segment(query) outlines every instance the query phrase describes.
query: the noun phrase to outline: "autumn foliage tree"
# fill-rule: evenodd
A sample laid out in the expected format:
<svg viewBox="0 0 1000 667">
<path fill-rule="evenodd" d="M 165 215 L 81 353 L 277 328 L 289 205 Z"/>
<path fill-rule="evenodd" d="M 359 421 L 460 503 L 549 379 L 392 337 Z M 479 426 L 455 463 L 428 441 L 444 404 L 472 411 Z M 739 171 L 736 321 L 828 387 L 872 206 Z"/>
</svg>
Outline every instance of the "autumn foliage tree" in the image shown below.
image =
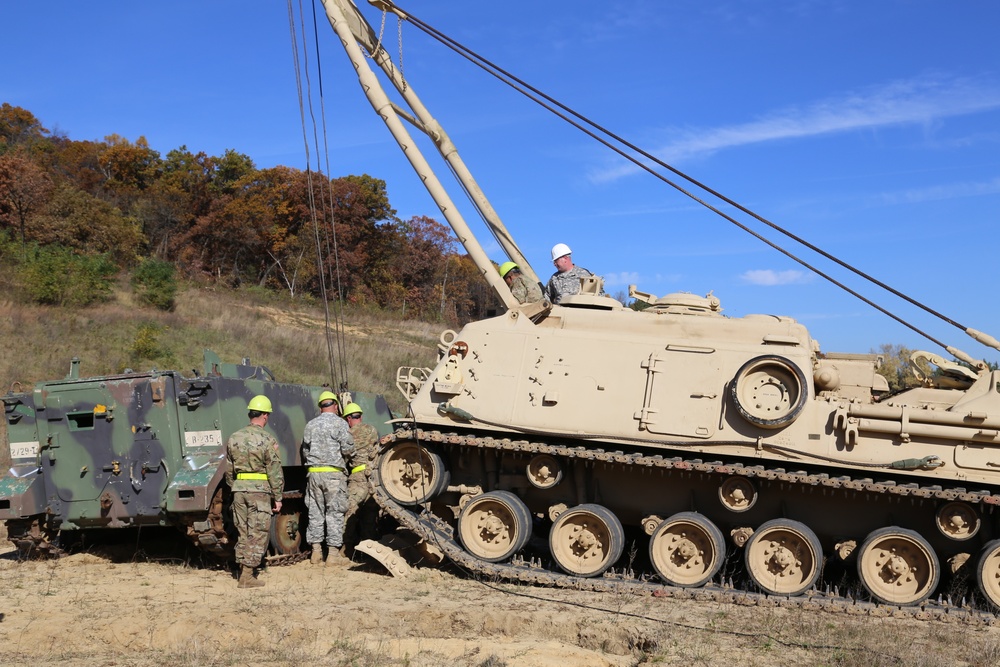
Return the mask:
<svg viewBox="0 0 1000 667">
<path fill-rule="evenodd" d="M 171 263 L 181 277 L 235 287 L 249 285 L 284 291 L 293 297 L 322 295 L 376 308 L 389 308 L 412 316 L 459 320 L 483 316 L 497 307 L 497 300 L 472 262 L 459 251 L 449 230 L 431 217 L 417 216 L 406 221 L 398 220 L 383 180 L 367 174 L 336 177 L 282 166 L 259 169 L 250 157 L 231 149 L 214 156 L 181 146 L 161 156 L 142 136 L 133 141 L 113 133 L 101 140 L 75 140 L 48 131 L 28 110 L 5 103 L 0 108 L 0 231 L 32 248 L 33 258 L 47 258 L 52 267 L 70 257 L 97 257 L 120 270 L 151 265 L 145 259 Z M 43 297 L 50 303 L 78 303 L 78 299 L 51 295 Z M 104 264 L 87 279 L 102 279 L 108 268 Z"/>
<path fill-rule="evenodd" d="M 0 226 L 16 228 L 23 246 L 26 240 L 26 229 L 29 218 L 37 211 L 43 207 L 49 196 L 51 189 L 51 179 L 39 166 L 26 157 L 16 152 L 8 152 L 0 156 Z"/>
<path fill-rule="evenodd" d="M 38 149 L 44 149 L 46 139 L 50 133 L 30 111 L 5 102 L 0 107 L 0 155 L 19 149 L 29 153 L 33 152 Z"/>
</svg>

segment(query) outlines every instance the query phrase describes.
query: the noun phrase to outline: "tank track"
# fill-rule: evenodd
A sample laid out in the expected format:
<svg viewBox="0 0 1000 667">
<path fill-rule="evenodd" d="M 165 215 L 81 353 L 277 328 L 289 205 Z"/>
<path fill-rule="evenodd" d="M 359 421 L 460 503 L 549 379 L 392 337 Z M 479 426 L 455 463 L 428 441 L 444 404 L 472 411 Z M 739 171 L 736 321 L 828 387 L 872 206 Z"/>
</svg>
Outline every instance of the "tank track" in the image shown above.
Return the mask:
<svg viewBox="0 0 1000 667">
<path fill-rule="evenodd" d="M 649 578 L 639 578 L 628 572 L 609 571 L 601 577 L 583 578 L 543 569 L 541 563 L 515 558 L 509 563 L 486 563 L 472 556 L 457 543 L 451 525 L 425 508 L 407 508 L 391 499 L 380 484 L 378 465 L 372 469 L 373 496 L 380 507 L 402 526 L 441 549 L 449 560 L 464 570 L 486 578 L 498 578 L 530 584 L 599 592 L 638 594 L 748 606 L 797 608 L 858 616 L 907 618 L 978 625 L 997 625 L 1000 619 L 994 614 L 942 598 L 911 607 L 898 607 L 844 597 L 836 591 L 811 590 L 798 597 L 784 597 L 733 588 L 731 582 L 727 585 L 710 585 L 695 589 L 670 586 Z M 382 450 L 396 442 L 408 440 L 431 443 L 445 443 L 477 448 L 542 454 L 621 465 L 668 468 L 782 481 L 792 484 L 817 485 L 871 492 L 999 505 L 1000 496 L 989 492 L 903 484 L 797 471 L 690 459 L 542 443 L 408 428 L 382 438 Z"/>
<path fill-rule="evenodd" d="M 58 544 L 58 531 L 50 529 L 48 525 L 44 519 L 32 519 L 30 520 L 11 520 L 6 522 L 8 534 L 8 540 L 16 547 L 19 560 L 26 560 L 34 558 L 61 558 L 67 554 Z"/>
</svg>

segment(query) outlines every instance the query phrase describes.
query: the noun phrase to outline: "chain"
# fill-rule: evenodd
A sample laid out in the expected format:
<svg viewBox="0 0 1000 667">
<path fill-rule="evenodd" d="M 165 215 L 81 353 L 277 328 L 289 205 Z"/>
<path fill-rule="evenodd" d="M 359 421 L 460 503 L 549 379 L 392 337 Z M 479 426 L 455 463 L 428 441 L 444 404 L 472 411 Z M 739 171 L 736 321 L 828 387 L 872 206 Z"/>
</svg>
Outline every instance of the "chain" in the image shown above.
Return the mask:
<svg viewBox="0 0 1000 667">
<path fill-rule="evenodd" d="M 405 92 L 407 85 L 403 70 L 403 29 L 402 31 L 403 21 L 402 17 L 397 16 L 398 43 L 399 55 L 399 64 L 398 68 L 403 89 Z"/>
</svg>

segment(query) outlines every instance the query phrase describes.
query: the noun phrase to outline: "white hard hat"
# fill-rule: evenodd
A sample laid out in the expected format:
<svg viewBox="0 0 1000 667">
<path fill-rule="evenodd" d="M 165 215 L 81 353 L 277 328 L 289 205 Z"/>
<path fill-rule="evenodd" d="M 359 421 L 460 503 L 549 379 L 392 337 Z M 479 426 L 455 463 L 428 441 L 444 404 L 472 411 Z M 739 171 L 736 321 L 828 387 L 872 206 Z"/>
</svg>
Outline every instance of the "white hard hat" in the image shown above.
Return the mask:
<svg viewBox="0 0 1000 667">
<path fill-rule="evenodd" d="M 569 246 L 563 243 L 559 243 L 552 247 L 551 253 L 552 257 L 552 262 L 559 258 L 566 255 L 570 255 L 572 252 Z"/>
</svg>

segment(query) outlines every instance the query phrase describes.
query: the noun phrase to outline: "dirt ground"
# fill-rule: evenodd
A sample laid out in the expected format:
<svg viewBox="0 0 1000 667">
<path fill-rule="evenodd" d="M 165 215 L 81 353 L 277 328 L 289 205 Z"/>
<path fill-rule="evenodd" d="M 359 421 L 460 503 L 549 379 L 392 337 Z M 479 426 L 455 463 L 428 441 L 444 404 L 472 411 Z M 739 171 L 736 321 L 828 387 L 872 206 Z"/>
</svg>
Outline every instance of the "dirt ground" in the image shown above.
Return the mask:
<svg viewBox="0 0 1000 667">
<path fill-rule="evenodd" d="M 311 566 L 308 561 L 267 570 L 264 589 L 238 590 L 230 573 L 196 563 L 191 558 L 139 544 L 91 548 L 58 560 L 19 562 L 4 538 L 0 548 L 0 665 L 107 665 L 146 667 L 172 665 L 465 665 L 479 667 L 621 666 L 647 664 L 724 665 L 1000 665 L 1000 628 L 895 619 L 854 618 L 819 612 L 770 608 L 753 608 L 651 597 L 566 591 L 475 580 L 450 569 L 418 569 L 405 579 L 393 578 L 373 562 L 337 567 Z"/>
</svg>

